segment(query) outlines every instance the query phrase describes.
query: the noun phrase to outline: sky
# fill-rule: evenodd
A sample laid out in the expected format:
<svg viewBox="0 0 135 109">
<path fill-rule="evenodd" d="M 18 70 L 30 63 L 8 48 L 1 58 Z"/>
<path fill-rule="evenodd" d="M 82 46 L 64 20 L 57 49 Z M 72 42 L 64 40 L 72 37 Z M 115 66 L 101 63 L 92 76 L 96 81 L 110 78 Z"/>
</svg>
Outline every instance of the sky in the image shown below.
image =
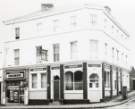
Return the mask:
<svg viewBox="0 0 135 109">
<path fill-rule="evenodd" d="M 3 29 L 3 25 L 2 21 L 9 19 L 16 18 L 14 17 L 22 16 L 29 13 L 39 10 L 40 10 L 41 3 L 52 2 L 56 4 L 57 5 L 69 5 L 76 4 L 74 5 L 81 4 L 87 4 L 85 3 L 96 4 L 106 6 L 106 5 L 110 7 L 111 8 L 111 12 L 112 14 L 115 18 L 122 26 L 130 35 L 130 40 L 129 44 L 130 50 L 130 60 L 129 58 L 131 65 L 135 65 L 135 0 L 0 0 L 0 40 L 3 40 L 5 37 L 5 32 Z"/>
</svg>

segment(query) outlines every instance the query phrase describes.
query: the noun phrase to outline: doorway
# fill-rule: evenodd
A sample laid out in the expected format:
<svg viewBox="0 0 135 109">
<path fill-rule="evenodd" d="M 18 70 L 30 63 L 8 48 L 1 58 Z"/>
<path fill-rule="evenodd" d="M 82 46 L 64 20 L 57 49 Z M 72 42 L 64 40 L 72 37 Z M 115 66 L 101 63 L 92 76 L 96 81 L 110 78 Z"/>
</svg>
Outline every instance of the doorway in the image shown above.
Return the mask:
<svg viewBox="0 0 135 109">
<path fill-rule="evenodd" d="M 24 89 L 21 85 L 22 81 L 7 81 L 6 86 L 7 84 L 6 93 L 7 103 L 24 103 Z"/>
<path fill-rule="evenodd" d="M 1 81 L 0 83 L 0 105 L 1 103 Z"/>
<path fill-rule="evenodd" d="M 60 97 L 60 80 L 59 76 L 55 76 L 54 79 L 54 101 L 58 101 Z"/>
<path fill-rule="evenodd" d="M 135 90 L 135 80 L 133 80 L 133 90 Z"/>
</svg>

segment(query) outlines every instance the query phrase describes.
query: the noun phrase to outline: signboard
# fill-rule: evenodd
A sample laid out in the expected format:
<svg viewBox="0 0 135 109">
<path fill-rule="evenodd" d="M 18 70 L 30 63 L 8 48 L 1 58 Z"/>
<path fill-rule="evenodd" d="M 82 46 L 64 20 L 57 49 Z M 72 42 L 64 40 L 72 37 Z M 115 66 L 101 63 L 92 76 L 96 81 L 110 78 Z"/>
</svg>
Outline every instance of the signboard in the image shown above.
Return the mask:
<svg viewBox="0 0 135 109">
<path fill-rule="evenodd" d="M 24 73 L 16 73 L 14 74 L 7 74 L 6 78 L 7 76 L 7 79 L 12 79 L 19 78 L 23 78 L 24 77 Z"/>
<path fill-rule="evenodd" d="M 54 67 L 51 67 L 52 70 L 56 70 L 61 68 L 58 66 Z"/>
<path fill-rule="evenodd" d="M 88 64 L 88 67 L 101 67 L 101 65 L 99 64 Z"/>
<path fill-rule="evenodd" d="M 81 68 L 82 66 L 82 64 L 77 64 L 79 65 L 67 65 L 63 66 L 66 68 L 64 69 L 73 68 Z"/>
</svg>

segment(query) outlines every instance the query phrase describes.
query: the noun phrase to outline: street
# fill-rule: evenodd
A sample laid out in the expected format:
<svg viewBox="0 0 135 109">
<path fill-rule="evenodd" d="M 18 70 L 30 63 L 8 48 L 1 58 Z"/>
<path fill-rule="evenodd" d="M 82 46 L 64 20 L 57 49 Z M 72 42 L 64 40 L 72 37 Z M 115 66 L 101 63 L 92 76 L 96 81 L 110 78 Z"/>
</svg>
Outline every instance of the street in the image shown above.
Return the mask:
<svg viewBox="0 0 135 109">
<path fill-rule="evenodd" d="M 135 109 L 135 99 L 133 100 L 132 100 L 124 104 L 117 106 L 105 108 L 108 109 Z"/>
</svg>

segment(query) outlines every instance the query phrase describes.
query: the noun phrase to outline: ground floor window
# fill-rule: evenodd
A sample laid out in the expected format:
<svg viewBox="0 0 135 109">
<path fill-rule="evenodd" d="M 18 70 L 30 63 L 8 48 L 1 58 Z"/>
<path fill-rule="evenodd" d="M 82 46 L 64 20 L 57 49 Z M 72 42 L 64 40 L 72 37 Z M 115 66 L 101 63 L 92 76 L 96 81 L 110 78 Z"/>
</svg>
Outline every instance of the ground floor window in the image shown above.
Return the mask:
<svg viewBox="0 0 135 109">
<path fill-rule="evenodd" d="M 47 75 L 45 73 L 41 73 L 41 88 L 46 88 L 47 86 L 46 87 L 47 81 Z"/>
<path fill-rule="evenodd" d="M 73 73 L 69 71 L 70 72 L 66 72 L 65 75 L 65 89 L 68 90 L 73 90 Z"/>
<path fill-rule="evenodd" d="M 110 72 L 109 71 L 105 71 L 104 75 L 104 79 L 105 87 L 108 88 L 110 87 Z"/>
<path fill-rule="evenodd" d="M 32 74 L 32 88 L 37 88 L 37 74 Z"/>
<path fill-rule="evenodd" d="M 99 76 L 96 74 L 94 73 L 90 75 L 89 78 L 90 82 L 89 83 L 89 87 L 92 88 L 98 88 L 99 86 Z"/>
<path fill-rule="evenodd" d="M 65 78 L 64 76 L 65 80 L 64 78 L 65 84 L 65 90 L 82 90 L 83 88 L 83 83 L 82 76 L 82 72 L 81 71 L 77 71 L 73 73 L 74 72 L 69 71 L 65 73 Z"/>
<path fill-rule="evenodd" d="M 43 89 L 47 88 L 47 74 L 44 72 L 39 72 L 35 73 L 36 72 L 32 73 L 31 74 L 30 82 L 31 86 L 30 85 L 31 89 Z"/>
</svg>

